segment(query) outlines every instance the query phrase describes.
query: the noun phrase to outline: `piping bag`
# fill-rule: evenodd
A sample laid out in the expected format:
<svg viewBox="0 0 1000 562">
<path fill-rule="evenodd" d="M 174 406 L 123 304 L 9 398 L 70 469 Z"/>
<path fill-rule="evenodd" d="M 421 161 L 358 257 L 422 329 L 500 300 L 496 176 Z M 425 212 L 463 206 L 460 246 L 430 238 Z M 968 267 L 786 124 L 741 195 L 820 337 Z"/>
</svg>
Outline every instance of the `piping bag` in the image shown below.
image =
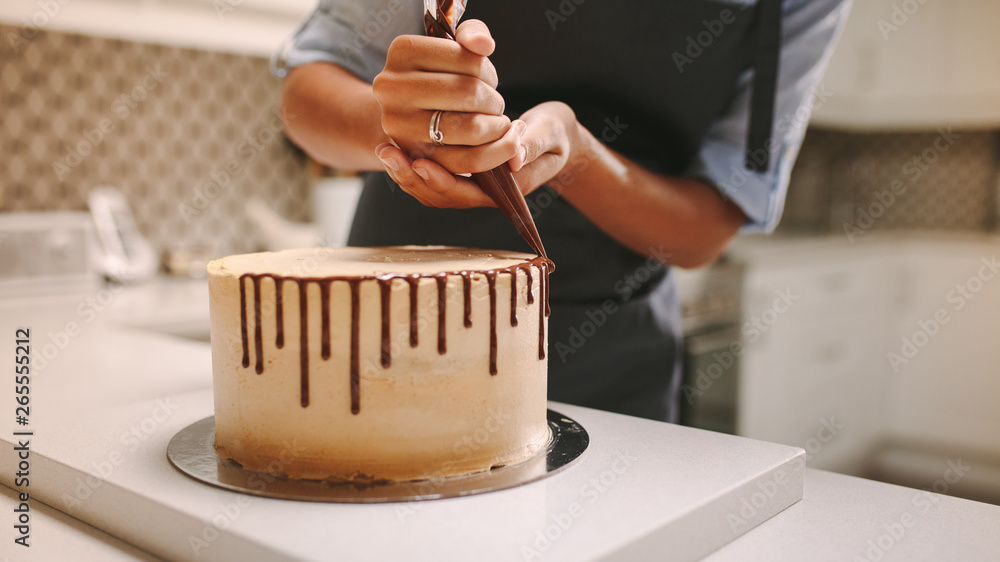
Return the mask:
<svg viewBox="0 0 1000 562">
<path fill-rule="evenodd" d="M 472 174 L 472 178 L 479 186 L 497 205 L 539 257 L 547 258 L 541 239 L 524 198 L 507 162 L 489 171 Z M 424 20 L 425 31 L 428 36 L 455 40 L 455 29 L 465 10 L 466 0 L 424 0 L 425 11 Z"/>
</svg>

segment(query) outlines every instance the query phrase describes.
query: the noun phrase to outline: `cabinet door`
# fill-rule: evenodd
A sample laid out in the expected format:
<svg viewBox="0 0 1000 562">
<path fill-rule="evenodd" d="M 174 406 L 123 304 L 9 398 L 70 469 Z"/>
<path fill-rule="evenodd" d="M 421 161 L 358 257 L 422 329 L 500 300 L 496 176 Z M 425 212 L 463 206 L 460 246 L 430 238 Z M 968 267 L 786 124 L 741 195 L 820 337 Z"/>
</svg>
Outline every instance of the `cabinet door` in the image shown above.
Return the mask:
<svg viewBox="0 0 1000 562">
<path fill-rule="evenodd" d="M 881 260 L 841 258 L 833 262 L 820 255 L 798 265 L 774 270 L 752 269 L 747 284 L 745 336 L 750 335 L 740 377 L 739 431 L 742 435 L 806 448 L 811 466 L 854 473 L 876 442 L 880 421 L 878 413 L 884 390 L 879 367 L 886 319 L 887 265 Z M 781 314 L 767 314 L 781 307 L 774 297 L 784 291 L 798 298 Z M 762 333 L 752 344 L 755 324 Z"/>
<path fill-rule="evenodd" d="M 0 1 L 0 21 L 18 25 L 30 22 L 39 28 L 142 42 L 147 42 L 268 57 L 311 11 L 317 0 L 123 0 L 111 2 L 104 0 L 39 0 L 35 1 Z M 4 41 L 9 40 L 5 31 Z"/>
<path fill-rule="evenodd" d="M 981 128 L 1000 125 L 1000 56 L 1000 35 L 996 32 L 1000 14 L 1000 3 L 989 0 L 950 0 L 946 2 L 885 0 L 856 0 L 823 82 L 825 94 L 813 114 L 813 123 L 835 127 L 873 130 L 894 129 L 922 129 L 948 126 Z"/>
<path fill-rule="evenodd" d="M 1000 250 L 994 246 L 965 244 L 942 248 L 914 248 L 899 273 L 902 290 L 882 365 L 890 384 L 887 423 L 888 438 L 951 449 L 956 448 L 1000 454 L 1000 273 L 997 263 Z"/>
</svg>

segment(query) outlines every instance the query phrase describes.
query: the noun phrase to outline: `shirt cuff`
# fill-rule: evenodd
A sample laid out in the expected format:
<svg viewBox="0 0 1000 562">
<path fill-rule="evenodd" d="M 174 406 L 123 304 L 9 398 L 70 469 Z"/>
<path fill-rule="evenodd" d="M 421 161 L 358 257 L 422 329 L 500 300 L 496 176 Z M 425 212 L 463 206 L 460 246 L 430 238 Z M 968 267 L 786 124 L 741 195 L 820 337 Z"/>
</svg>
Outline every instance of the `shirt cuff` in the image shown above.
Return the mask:
<svg viewBox="0 0 1000 562">
<path fill-rule="evenodd" d="M 370 84 L 384 66 L 388 48 L 394 38 L 404 34 L 422 34 L 421 6 L 417 3 L 403 4 L 393 0 L 375 0 L 368 2 L 334 2 L 323 0 L 315 13 L 295 37 L 291 48 L 285 57 L 286 66 L 290 68 L 314 62 L 327 62 L 337 64 Z"/>
<path fill-rule="evenodd" d="M 745 169 L 745 156 L 743 146 L 736 146 L 720 140 L 707 139 L 702 145 L 699 153 L 685 175 L 703 180 L 716 188 L 725 199 L 733 201 L 747 215 L 747 221 L 741 228 L 741 233 L 769 233 L 775 229 L 782 214 L 791 168 L 797 155 L 798 144 L 784 144 L 771 150 L 771 168 L 766 172 L 755 172 Z"/>
</svg>

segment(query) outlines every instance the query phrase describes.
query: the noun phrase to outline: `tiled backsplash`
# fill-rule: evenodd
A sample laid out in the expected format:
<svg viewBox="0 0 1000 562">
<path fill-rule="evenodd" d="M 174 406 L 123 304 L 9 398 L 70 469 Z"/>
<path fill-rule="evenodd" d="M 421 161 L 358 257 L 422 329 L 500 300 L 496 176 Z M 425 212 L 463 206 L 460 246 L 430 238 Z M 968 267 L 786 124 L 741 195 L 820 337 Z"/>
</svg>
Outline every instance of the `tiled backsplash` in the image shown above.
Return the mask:
<svg viewBox="0 0 1000 562">
<path fill-rule="evenodd" d="M 967 132 L 944 129 L 934 132 L 879 134 L 837 132 L 813 128 L 809 130 L 793 174 L 780 231 L 799 231 L 844 233 L 845 223 L 866 230 L 890 229 L 966 231 L 994 230 L 997 224 L 997 195 L 1000 184 L 1000 132 Z"/>
<path fill-rule="evenodd" d="M 107 184 L 121 189 L 131 206 L 139 228 L 159 249 L 206 247 L 216 254 L 252 251 L 260 245 L 257 231 L 244 212 L 244 203 L 251 195 L 261 198 L 287 219 L 303 220 L 310 214 L 304 155 L 284 139 L 276 111 L 281 83 L 269 75 L 267 61 L 261 58 L 131 42 L 41 30 L 16 51 L 9 41 L 0 41 L 0 106 L 4 115 L 0 131 L 0 186 L 3 190 L 0 211 L 84 210 L 89 190 Z M 9 37 L 17 28 L 0 24 L 0 37 Z"/>
<path fill-rule="evenodd" d="M 140 229 L 159 249 L 207 247 L 216 255 L 257 250 L 260 237 L 243 209 L 247 197 L 258 196 L 289 220 L 303 220 L 311 215 L 304 156 L 282 136 L 276 108 L 281 83 L 268 74 L 266 59 L 39 30 L 35 37 L 15 50 L 9 41 L 0 41 L 0 104 L 4 117 L 0 130 L 0 211 L 85 209 L 88 190 L 103 184 L 121 188 L 131 205 Z M 845 223 L 858 225 L 858 207 L 884 213 L 871 223 L 870 229 L 989 230 L 997 223 L 997 194 L 1000 171 L 1000 134 L 991 132 L 860 134 L 811 129 L 793 175 L 781 231 L 842 232 Z M 17 28 L 0 24 L 0 37 L 6 37 Z"/>
</svg>

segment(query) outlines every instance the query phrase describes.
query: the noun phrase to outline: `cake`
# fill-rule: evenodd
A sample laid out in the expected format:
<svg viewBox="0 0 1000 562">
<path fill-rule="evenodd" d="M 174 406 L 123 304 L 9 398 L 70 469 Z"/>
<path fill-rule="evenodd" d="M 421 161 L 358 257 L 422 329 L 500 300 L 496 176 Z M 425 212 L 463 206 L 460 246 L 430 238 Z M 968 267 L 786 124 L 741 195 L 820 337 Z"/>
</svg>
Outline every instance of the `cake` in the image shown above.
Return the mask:
<svg viewBox="0 0 1000 562">
<path fill-rule="evenodd" d="M 208 264 L 215 415 L 215 450 L 246 468 L 295 478 L 364 481 L 403 481 L 464 475 L 522 461 L 544 448 L 549 437 L 546 415 L 546 336 L 548 260 L 527 254 L 447 247 L 404 246 L 377 248 L 317 248 L 230 256 Z"/>
</svg>

